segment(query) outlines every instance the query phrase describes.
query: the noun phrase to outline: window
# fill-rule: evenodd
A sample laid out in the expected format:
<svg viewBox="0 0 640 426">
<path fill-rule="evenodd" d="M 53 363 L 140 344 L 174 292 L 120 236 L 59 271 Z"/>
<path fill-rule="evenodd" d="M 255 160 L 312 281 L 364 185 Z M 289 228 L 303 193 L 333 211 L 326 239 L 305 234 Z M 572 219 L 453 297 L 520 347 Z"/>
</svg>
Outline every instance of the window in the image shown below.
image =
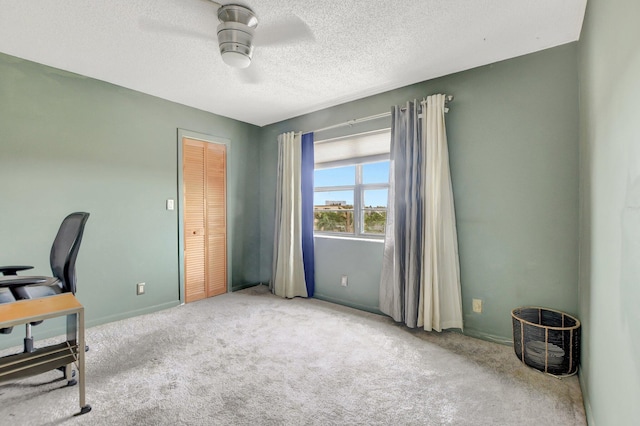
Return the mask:
<svg viewBox="0 0 640 426">
<path fill-rule="evenodd" d="M 389 172 L 389 131 L 387 130 L 335 140 L 316 142 L 315 152 L 316 164 L 314 174 L 314 231 L 319 234 L 328 234 L 378 238 L 384 235 L 387 211 L 387 203 Z"/>
</svg>

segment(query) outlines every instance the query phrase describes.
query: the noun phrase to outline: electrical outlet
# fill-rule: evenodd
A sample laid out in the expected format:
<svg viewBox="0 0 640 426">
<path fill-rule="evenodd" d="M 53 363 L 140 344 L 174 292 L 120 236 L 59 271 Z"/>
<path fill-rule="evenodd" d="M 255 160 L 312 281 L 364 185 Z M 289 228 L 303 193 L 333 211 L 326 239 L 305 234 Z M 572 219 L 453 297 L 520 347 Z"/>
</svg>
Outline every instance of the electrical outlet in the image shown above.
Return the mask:
<svg viewBox="0 0 640 426">
<path fill-rule="evenodd" d="M 143 281 L 142 283 L 138 283 L 137 286 L 136 294 L 139 295 L 141 295 L 145 293 L 145 284 Z"/>
<path fill-rule="evenodd" d="M 341 286 L 346 287 L 348 284 L 348 279 L 347 275 L 342 275 L 341 278 Z"/>
<path fill-rule="evenodd" d="M 472 302 L 472 306 L 473 312 L 477 313 L 481 313 L 482 311 L 482 300 L 480 299 L 473 299 Z"/>
</svg>

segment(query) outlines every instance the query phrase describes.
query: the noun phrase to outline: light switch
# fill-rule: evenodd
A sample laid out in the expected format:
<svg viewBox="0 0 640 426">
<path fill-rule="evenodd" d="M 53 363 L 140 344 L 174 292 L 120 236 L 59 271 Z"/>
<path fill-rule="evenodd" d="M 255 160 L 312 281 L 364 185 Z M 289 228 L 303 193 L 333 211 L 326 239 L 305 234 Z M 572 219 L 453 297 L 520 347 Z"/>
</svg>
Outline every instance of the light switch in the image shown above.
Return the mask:
<svg viewBox="0 0 640 426">
<path fill-rule="evenodd" d="M 166 209 L 169 210 L 174 210 L 174 200 L 172 199 L 167 199 L 166 204 Z"/>
</svg>

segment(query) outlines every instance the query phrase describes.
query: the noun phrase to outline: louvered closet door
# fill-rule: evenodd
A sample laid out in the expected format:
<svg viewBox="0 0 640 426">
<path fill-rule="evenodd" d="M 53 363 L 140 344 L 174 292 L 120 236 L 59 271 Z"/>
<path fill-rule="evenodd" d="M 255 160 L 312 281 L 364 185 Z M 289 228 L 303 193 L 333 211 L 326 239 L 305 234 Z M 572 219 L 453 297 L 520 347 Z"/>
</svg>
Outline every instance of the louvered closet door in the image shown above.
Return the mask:
<svg viewBox="0 0 640 426">
<path fill-rule="evenodd" d="M 226 149 L 224 145 L 205 142 L 184 138 L 183 143 L 184 222 L 185 301 L 189 302 L 225 293 L 227 288 L 226 257 Z"/>
<path fill-rule="evenodd" d="M 207 212 L 206 217 L 207 239 L 208 243 L 206 256 L 208 265 L 207 288 L 207 297 L 218 295 L 226 292 L 227 286 L 226 266 L 227 262 L 226 255 L 226 149 L 225 145 L 209 143 L 207 147 L 206 176 L 206 192 L 207 196 L 206 205 Z"/>
</svg>

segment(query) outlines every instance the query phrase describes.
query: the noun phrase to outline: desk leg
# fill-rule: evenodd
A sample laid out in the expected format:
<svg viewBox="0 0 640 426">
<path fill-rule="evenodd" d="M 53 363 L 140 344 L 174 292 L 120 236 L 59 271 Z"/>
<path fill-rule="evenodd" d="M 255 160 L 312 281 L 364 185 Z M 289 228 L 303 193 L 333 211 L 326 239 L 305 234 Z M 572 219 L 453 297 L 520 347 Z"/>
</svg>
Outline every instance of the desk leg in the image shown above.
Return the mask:
<svg viewBox="0 0 640 426">
<path fill-rule="evenodd" d="M 67 334 L 66 339 L 68 343 L 73 346 L 78 344 L 78 313 L 67 315 L 66 322 L 67 320 Z M 67 380 L 67 386 L 75 386 L 77 382 L 73 375 L 73 363 L 66 365 L 63 372 L 65 380 Z"/>
<path fill-rule="evenodd" d="M 86 404 L 85 397 L 85 335 L 84 312 L 84 307 L 78 313 L 78 370 L 79 392 L 80 412 L 76 415 L 81 415 L 91 411 L 91 405 Z"/>
</svg>

